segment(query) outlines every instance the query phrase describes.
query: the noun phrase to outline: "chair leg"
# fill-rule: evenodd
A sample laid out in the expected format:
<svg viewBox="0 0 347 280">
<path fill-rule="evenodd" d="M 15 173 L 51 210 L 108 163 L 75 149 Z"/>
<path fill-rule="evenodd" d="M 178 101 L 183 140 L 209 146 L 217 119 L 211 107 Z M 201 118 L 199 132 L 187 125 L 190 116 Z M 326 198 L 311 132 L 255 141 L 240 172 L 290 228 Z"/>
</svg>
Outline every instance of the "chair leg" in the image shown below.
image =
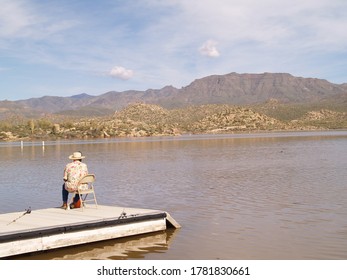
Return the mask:
<svg viewBox="0 0 347 280">
<path fill-rule="evenodd" d="M 66 210 L 70 210 L 70 204 L 73 203 L 74 199 L 74 197 L 78 194 L 74 193 L 70 193 L 72 194 L 72 198 L 71 196 L 70 201 L 68 201 Z"/>
<path fill-rule="evenodd" d="M 98 206 L 96 198 L 95 192 L 93 192 L 94 200 L 96 208 L 98 207 Z"/>
<path fill-rule="evenodd" d="M 93 198 L 91 198 L 87 200 L 88 194 L 88 193 L 84 195 L 84 196 L 83 198 L 83 194 L 79 194 L 81 200 L 81 204 L 82 212 L 83 210 L 86 206 L 87 202 L 86 204 L 86 201 L 94 201 L 95 207 L 96 209 L 97 207 L 97 202 L 95 194 L 95 192 L 91 192 L 93 193 L 89 193 L 93 195 Z"/>
<path fill-rule="evenodd" d="M 79 194 L 80 204 L 80 209 L 81 207 L 83 212 L 84 210 L 85 204 L 84 206 L 85 202 L 84 204 L 85 197 L 83 200 L 83 195 L 79 193 L 78 196 Z"/>
</svg>

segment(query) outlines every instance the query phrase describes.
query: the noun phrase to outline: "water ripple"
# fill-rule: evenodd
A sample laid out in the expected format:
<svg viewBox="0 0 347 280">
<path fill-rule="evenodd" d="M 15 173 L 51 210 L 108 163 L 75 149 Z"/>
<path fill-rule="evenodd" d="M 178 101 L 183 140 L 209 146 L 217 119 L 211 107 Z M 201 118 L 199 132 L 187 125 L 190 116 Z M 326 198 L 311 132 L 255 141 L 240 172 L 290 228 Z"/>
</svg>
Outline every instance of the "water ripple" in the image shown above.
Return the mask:
<svg viewBox="0 0 347 280">
<path fill-rule="evenodd" d="M 62 172 L 69 154 L 76 149 L 82 148 L 90 171 L 96 174 L 96 188 L 99 203 L 127 207 L 136 207 L 167 210 L 182 226 L 169 250 L 165 245 L 144 246 L 139 253 L 140 258 L 208 259 L 347 259 L 347 212 L 346 171 L 347 159 L 344 155 L 347 144 L 347 135 L 328 134 L 317 137 L 307 134 L 263 136 L 259 135 L 243 137 L 237 136 L 174 139 L 159 141 L 136 141 L 88 143 L 81 146 L 74 142 L 47 146 L 44 151 L 38 146 L 24 148 L 4 146 L 0 147 L 1 159 L 0 178 L 2 182 L 0 190 L 2 201 L 0 208 L 1 212 L 22 211 L 30 205 L 33 209 L 60 205 L 61 196 Z M 106 258 L 107 247 L 92 251 Z M 130 258 L 128 251 L 124 258 Z"/>
</svg>

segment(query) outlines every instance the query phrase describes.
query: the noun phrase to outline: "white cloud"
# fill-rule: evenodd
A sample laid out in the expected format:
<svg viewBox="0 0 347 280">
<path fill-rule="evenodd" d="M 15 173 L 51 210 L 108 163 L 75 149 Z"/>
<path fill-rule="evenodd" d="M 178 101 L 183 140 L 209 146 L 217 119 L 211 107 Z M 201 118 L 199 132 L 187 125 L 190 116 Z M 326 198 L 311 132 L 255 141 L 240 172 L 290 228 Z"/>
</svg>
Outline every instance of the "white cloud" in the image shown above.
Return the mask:
<svg viewBox="0 0 347 280">
<path fill-rule="evenodd" d="M 16 0 L 18 1 L 6 0 L 1 0 L 0 19 L 0 39 L 17 39 L 24 38 L 28 41 L 43 40 L 47 40 L 49 43 L 50 36 L 63 32 L 76 26 L 80 23 L 73 19 L 66 19 L 63 17 L 56 14 L 50 13 L 45 14 L 42 10 L 45 6 L 29 2 L 31 1 Z"/>
<path fill-rule="evenodd" d="M 4 0 L 1 2 L 0 17 L 0 37 L 14 36 L 18 36 L 23 35 L 23 31 L 38 20 L 34 17 L 36 16 L 31 15 L 27 8 L 22 1 L 16 1 L 18 2 L 8 0 Z"/>
<path fill-rule="evenodd" d="M 347 40 L 345 11 L 347 11 L 347 1 L 339 0 L 295 0 L 289 1 L 267 0 L 202 0 L 197 6 L 196 1 L 176 0 L 159 1 L 157 0 L 111 1 L 72 1 L 65 0 L 57 1 L 15 0 L 0 0 L 0 52 L 5 59 L 1 62 L 0 70 L 1 76 L 16 74 L 15 69 L 25 69 L 32 77 L 32 83 L 42 84 L 41 72 L 53 71 L 52 76 L 56 80 L 65 80 L 67 73 L 73 83 L 69 88 L 74 87 L 81 75 L 88 79 L 88 87 L 102 84 L 104 88 L 117 86 L 117 90 L 156 88 L 171 84 L 177 87 L 184 86 L 196 78 L 214 74 L 223 74 L 231 72 L 289 72 L 295 75 L 322 77 L 330 80 L 339 74 L 339 81 L 346 82 L 345 72 Z M 129 81 L 126 83 L 115 83 L 110 77 Z M 137 71 L 135 76 L 133 71 L 120 66 L 125 65 Z M 13 91 L 24 92 L 21 88 L 15 89 L 12 83 Z M 118 62 L 117 66 L 109 63 Z"/>
<path fill-rule="evenodd" d="M 133 71 L 129 69 L 125 69 L 125 68 L 120 66 L 117 66 L 113 67 L 109 74 L 112 77 L 118 78 L 123 80 L 127 80 L 133 77 L 134 73 Z"/>
<path fill-rule="evenodd" d="M 208 40 L 199 48 L 200 54 L 205 55 L 203 56 L 215 57 L 219 57 L 219 52 L 216 47 L 217 44 L 218 43 L 212 40 Z"/>
</svg>

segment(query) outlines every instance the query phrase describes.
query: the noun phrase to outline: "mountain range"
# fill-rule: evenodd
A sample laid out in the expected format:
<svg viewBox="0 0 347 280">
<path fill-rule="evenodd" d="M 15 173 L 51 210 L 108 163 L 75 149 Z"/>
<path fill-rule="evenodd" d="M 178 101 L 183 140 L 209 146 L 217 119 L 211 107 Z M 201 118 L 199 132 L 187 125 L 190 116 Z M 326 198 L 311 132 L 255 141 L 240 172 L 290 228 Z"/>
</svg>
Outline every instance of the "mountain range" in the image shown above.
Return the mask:
<svg viewBox="0 0 347 280">
<path fill-rule="evenodd" d="M 130 90 L 121 92 L 111 91 L 95 96 L 84 93 L 68 97 L 50 96 L 14 101 L 0 100 L 0 119 L 4 119 L 12 116 L 35 117 L 45 114 L 57 114 L 83 116 L 94 116 L 110 114 L 122 109 L 131 104 L 140 102 L 159 105 L 168 109 L 187 107 L 193 105 L 216 104 L 228 104 L 242 106 L 261 104 L 273 101 L 283 104 L 334 104 L 347 110 L 347 83 L 341 84 L 335 84 L 323 79 L 296 77 L 287 73 L 238 74 L 237 72 L 223 75 L 214 75 L 195 80 L 187 86 L 179 89 L 172 86 L 166 86 L 161 89 L 149 89 L 145 91 Z"/>
</svg>

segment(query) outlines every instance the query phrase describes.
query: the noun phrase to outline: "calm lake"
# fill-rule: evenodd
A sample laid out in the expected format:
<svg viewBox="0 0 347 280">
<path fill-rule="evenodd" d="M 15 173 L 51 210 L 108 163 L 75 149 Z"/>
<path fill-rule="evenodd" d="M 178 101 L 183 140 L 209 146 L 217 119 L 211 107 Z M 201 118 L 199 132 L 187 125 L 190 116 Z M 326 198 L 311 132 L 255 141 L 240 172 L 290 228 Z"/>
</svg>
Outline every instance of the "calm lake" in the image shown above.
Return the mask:
<svg viewBox="0 0 347 280">
<path fill-rule="evenodd" d="M 301 132 L 164 137 L 133 139 L 112 139 L 93 141 L 70 141 L 48 142 L 43 146 L 41 142 L 25 142 L 23 147 L 18 143 L 0 143 L 0 213 L 23 211 L 29 207 L 33 209 L 56 207 L 61 206 L 61 188 L 64 167 L 69 161 L 68 156 L 75 151 L 82 151 L 90 172 L 96 174 L 95 188 L 99 204 L 127 207 L 133 207 L 166 210 L 181 225 L 181 229 L 91 244 L 18 258 L 31 259 L 197 259 L 347 259 L 347 131 Z"/>
</svg>

